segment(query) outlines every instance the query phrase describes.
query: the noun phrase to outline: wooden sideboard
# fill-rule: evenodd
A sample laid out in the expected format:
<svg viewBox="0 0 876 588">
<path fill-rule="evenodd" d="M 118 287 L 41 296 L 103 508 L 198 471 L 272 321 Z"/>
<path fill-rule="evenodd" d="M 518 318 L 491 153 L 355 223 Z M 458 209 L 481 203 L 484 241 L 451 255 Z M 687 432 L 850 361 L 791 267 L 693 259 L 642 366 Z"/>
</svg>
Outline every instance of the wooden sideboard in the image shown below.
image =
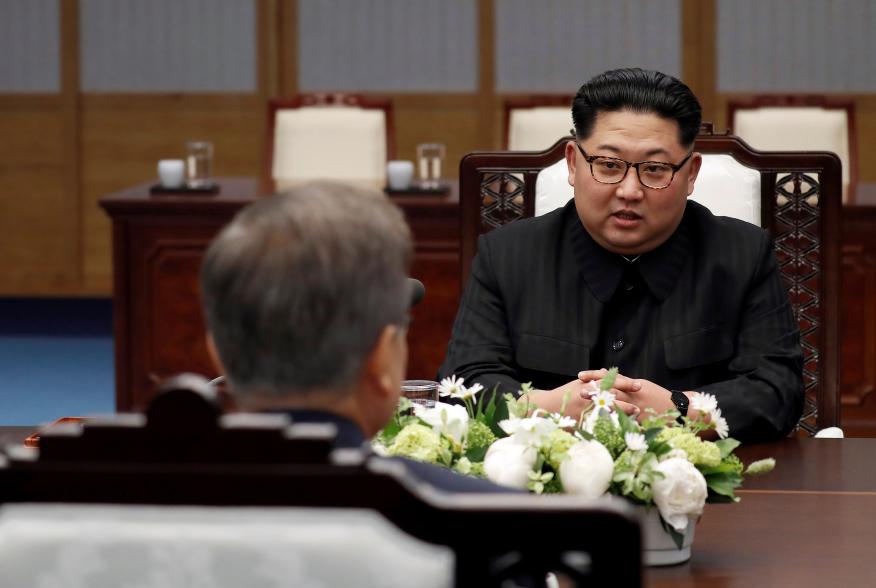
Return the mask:
<svg viewBox="0 0 876 588">
<path fill-rule="evenodd" d="M 210 196 L 170 195 L 150 196 L 148 183 L 109 195 L 100 201 L 113 221 L 116 394 L 118 410 L 128 410 L 139 406 L 153 394 L 155 383 L 175 373 L 191 371 L 210 376 L 217 375 L 206 351 L 197 277 L 203 251 L 216 232 L 241 208 L 268 190 L 254 178 L 222 178 L 220 193 Z M 424 282 L 428 295 L 414 310 L 409 337 L 410 356 L 408 375 L 413 378 L 433 378 L 443 358 L 458 304 L 460 288 L 458 192 L 455 183 L 449 195 L 391 195 L 405 213 L 415 237 L 415 254 L 410 274 Z M 876 437 L 876 242 L 876 206 L 856 206 L 843 210 L 841 354 L 842 423 L 848 435 Z"/>
<path fill-rule="evenodd" d="M 202 255 L 214 235 L 244 206 L 268 191 L 256 178 L 220 178 L 220 192 L 212 195 L 150 195 L 148 183 L 105 196 L 100 203 L 112 219 L 113 237 L 115 370 L 117 411 L 140 408 L 153 394 L 157 383 L 169 376 L 182 372 L 195 372 L 211 377 L 218 375 L 207 354 L 198 280 Z M 459 296 L 459 236 L 458 197 L 454 181 L 451 191 L 445 195 L 401 194 L 390 196 L 403 210 L 414 234 L 415 250 L 411 273 L 425 284 L 427 296 L 413 311 L 413 319 L 409 333 L 410 353 L 408 375 L 417 378 L 433 378 L 443 358 Z"/>
</svg>

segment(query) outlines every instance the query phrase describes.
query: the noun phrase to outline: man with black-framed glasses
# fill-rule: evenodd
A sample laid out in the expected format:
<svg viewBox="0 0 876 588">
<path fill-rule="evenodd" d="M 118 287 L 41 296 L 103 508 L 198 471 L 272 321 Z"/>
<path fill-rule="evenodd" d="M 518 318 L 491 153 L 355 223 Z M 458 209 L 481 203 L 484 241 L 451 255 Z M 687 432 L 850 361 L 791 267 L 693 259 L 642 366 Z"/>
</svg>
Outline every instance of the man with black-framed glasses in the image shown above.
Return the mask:
<svg viewBox="0 0 876 588">
<path fill-rule="evenodd" d="M 701 106 L 688 87 L 670 75 L 637 69 L 618 69 L 600 74 L 581 86 L 572 105 L 575 139 L 568 142 L 565 153 L 574 199 L 563 208 L 534 219 L 520 220 L 481 237 L 440 375 L 456 374 L 485 385 L 514 393 L 522 382 L 533 382 L 532 402 L 547 410 L 558 411 L 566 398 L 566 413 L 576 417 L 590 403 L 585 384 L 601 377 L 603 368 L 618 366 L 621 374 L 614 386 L 619 406 L 628 413 L 642 415 L 646 409 L 695 413 L 688 401 L 695 390 L 715 394 L 733 437 L 748 441 L 779 438 L 792 430 L 801 414 L 803 402 L 802 361 L 798 329 L 778 269 L 769 235 L 759 227 L 734 219 L 713 216 L 706 208 L 689 200 L 703 159 L 693 148 L 701 120 Z"/>
</svg>

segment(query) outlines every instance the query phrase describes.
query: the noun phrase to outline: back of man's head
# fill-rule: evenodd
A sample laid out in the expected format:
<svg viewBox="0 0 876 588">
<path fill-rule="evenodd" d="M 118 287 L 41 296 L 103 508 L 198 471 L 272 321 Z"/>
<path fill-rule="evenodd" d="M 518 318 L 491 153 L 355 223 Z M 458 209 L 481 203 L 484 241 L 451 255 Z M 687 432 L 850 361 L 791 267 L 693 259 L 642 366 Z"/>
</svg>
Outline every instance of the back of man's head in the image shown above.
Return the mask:
<svg viewBox="0 0 876 588">
<path fill-rule="evenodd" d="M 261 199 L 241 211 L 210 245 L 203 262 L 201 280 L 206 319 L 216 349 L 234 393 L 239 398 L 250 396 L 273 397 L 343 392 L 354 386 L 364 362 L 386 326 L 405 322 L 410 296 L 406 278 L 411 252 L 411 235 L 400 210 L 380 193 L 341 184 L 322 182 L 305 185 L 281 195 Z"/>
<path fill-rule="evenodd" d="M 676 121 L 679 126 L 679 143 L 685 147 L 690 147 L 698 134 L 702 116 L 702 109 L 696 97 L 687 85 L 675 78 L 664 73 L 636 68 L 624 68 L 604 72 L 592 78 L 579 88 L 572 105 L 572 113 L 577 139 L 585 139 L 591 135 L 598 113 L 628 110 L 639 113 L 652 113 L 664 118 Z"/>
</svg>

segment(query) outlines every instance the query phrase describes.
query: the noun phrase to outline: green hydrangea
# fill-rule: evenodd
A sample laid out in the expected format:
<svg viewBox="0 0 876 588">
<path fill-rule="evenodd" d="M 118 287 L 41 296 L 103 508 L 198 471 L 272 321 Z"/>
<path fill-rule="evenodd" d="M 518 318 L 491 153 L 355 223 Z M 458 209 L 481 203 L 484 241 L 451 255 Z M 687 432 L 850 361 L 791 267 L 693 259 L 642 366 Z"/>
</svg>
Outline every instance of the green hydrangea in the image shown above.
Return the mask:
<svg viewBox="0 0 876 588">
<path fill-rule="evenodd" d="M 556 429 L 550 435 L 548 443 L 545 449 L 544 448 L 547 461 L 555 471 L 559 470 L 560 463 L 565 459 L 568 451 L 578 440 L 573 435 L 562 429 Z"/>
<path fill-rule="evenodd" d="M 437 463 L 441 460 L 444 449 L 441 436 L 430 427 L 420 424 L 412 424 L 399 431 L 386 453 L 393 456 L 401 456 L 429 463 Z"/>
<path fill-rule="evenodd" d="M 682 449 L 687 455 L 688 461 L 695 465 L 700 465 L 708 467 L 713 467 L 718 466 L 721 462 L 721 453 L 719 447 L 713 443 L 708 441 L 704 441 L 694 434 L 682 428 L 676 427 L 663 429 L 658 437 L 659 440 L 668 442 L 671 447 L 675 449 Z"/>
<path fill-rule="evenodd" d="M 617 458 L 626 448 L 625 440 L 619 428 L 615 426 L 610 417 L 602 416 L 595 422 L 593 433 L 594 438 L 608 449 L 613 458 Z"/>
<path fill-rule="evenodd" d="M 731 465 L 733 468 L 733 473 L 740 475 L 742 474 L 744 467 L 743 463 L 736 455 L 731 453 L 726 456 L 722 461 L 722 465 Z"/>
<path fill-rule="evenodd" d="M 467 444 L 470 449 L 489 447 L 497 438 L 488 425 L 474 419 L 470 419 L 468 423 L 467 440 Z"/>
</svg>

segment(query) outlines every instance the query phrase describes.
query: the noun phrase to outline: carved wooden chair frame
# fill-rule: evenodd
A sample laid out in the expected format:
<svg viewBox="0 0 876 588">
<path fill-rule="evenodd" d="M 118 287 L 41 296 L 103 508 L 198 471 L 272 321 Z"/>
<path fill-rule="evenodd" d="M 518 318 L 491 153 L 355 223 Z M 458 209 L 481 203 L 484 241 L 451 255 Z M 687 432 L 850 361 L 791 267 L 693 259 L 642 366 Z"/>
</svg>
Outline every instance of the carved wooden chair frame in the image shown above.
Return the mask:
<svg viewBox="0 0 876 588">
<path fill-rule="evenodd" d="M 714 133 L 711 124 L 705 123 L 694 148 L 701 153 L 727 153 L 742 164 L 759 171 L 761 178 L 761 225 L 773 235 L 776 254 L 800 328 L 804 360 L 805 408 L 797 427 L 811 434 L 822 428 L 839 425 L 839 313 L 841 181 L 840 162 L 835 154 L 827 152 L 763 152 L 754 149 L 734 135 Z M 540 171 L 563 157 L 568 136 L 542 152 L 475 152 L 463 157 L 460 166 L 461 245 L 461 284 L 465 285 L 476 250 L 478 236 L 500 226 L 534 214 L 536 180 Z"/>
<path fill-rule="evenodd" d="M 372 456 L 363 449 L 333 449 L 335 430 L 332 425 L 284 423 L 281 415 L 260 415 L 272 421 L 247 424 L 238 414 L 236 423 L 224 417 L 214 389 L 204 380 L 189 374 L 175 379 L 154 399 L 145 415 L 122 415 L 99 422 L 87 422 L 76 432 L 49 429 L 40 436 L 38 450 L 0 450 L 0 503 L 72 503 L 158 505 L 280 506 L 373 509 L 402 530 L 424 541 L 448 546 L 455 551 L 455 586 L 505 586 L 507 581 L 520 575 L 543 579 L 547 571 L 563 572 L 577 586 L 592 585 L 641 586 L 641 535 L 630 507 L 614 503 L 586 505 L 573 496 L 536 497 L 523 493 L 455 494 L 438 491 L 407 476 L 401 463 Z M 626 566 L 614 566 L 618 545 L 623 546 Z M 542 539 L 535 542 L 520 541 L 520 528 Z M 472 534 L 464 529 L 484 529 Z"/>
</svg>

